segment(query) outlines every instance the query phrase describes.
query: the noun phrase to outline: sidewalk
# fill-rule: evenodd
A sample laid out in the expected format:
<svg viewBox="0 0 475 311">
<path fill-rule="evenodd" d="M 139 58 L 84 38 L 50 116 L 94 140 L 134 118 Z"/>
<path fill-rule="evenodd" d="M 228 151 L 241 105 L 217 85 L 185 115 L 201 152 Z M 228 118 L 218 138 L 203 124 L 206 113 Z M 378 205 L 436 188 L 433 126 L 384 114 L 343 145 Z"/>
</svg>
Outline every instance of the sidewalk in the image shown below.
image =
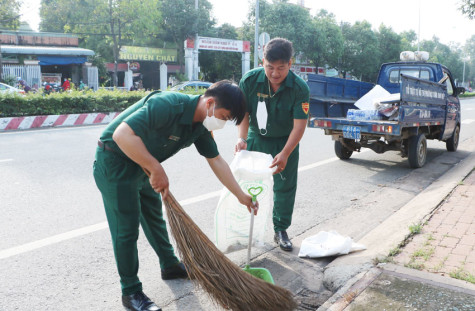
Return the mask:
<svg viewBox="0 0 475 311">
<path fill-rule="evenodd" d="M 318 311 L 385 310 L 453 310 L 464 311 L 475 310 L 475 155 L 467 158 L 458 170 L 458 175 L 466 176 L 453 185 L 453 189 L 437 206 L 421 225 L 417 225 L 418 220 L 423 218 L 413 216 L 414 222 L 407 224 L 413 235 L 406 240 L 404 245 L 390 250 L 393 255 L 382 260 L 380 256 L 375 256 L 381 261 L 376 267 L 365 270 L 346 282 Z M 350 255 L 341 257 L 341 262 L 332 263 L 335 269 L 344 267 L 355 258 Z M 429 190 L 426 194 L 422 193 L 419 201 L 424 202 L 433 191 Z M 455 178 L 446 178 L 445 182 L 453 181 Z M 366 239 L 377 241 L 371 237 Z M 421 205 L 416 202 L 413 206 Z M 355 259 L 358 263 L 358 254 Z M 439 195 L 444 192 L 439 190 Z"/>
</svg>

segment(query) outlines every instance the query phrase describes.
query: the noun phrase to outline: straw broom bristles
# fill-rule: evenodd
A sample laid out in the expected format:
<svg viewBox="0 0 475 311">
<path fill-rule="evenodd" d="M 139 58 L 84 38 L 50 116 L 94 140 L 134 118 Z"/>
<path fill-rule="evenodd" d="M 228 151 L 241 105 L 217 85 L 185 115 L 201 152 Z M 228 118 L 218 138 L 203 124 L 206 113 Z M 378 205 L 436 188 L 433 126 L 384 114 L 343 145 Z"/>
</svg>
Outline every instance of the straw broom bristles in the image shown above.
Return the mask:
<svg viewBox="0 0 475 311">
<path fill-rule="evenodd" d="M 176 242 L 179 253 L 191 280 L 198 284 L 208 293 L 212 300 L 226 309 L 237 311 L 254 311 L 258 310 L 281 311 L 294 310 L 297 306 L 291 292 L 281 287 L 266 282 L 251 275 L 232 262 L 221 252 L 217 248 L 192 220 L 176 200 L 170 192 L 165 203 L 172 234 Z"/>
</svg>

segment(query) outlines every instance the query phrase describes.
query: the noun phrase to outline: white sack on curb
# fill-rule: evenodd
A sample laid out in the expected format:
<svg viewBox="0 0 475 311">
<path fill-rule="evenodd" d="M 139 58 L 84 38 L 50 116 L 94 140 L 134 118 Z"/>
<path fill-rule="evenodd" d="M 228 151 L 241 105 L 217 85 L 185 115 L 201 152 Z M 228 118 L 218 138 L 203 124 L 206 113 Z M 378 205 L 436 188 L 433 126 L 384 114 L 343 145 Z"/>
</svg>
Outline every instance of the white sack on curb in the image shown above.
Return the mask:
<svg viewBox="0 0 475 311">
<path fill-rule="evenodd" d="M 327 231 L 321 231 L 313 236 L 308 237 L 303 240 L 298 256 L 303 257 L 314 258 L 330 256 L 343 255 L 355 251 L 365 250 L 366 246 L 354 242 L 350 237 L 344 236 L 335 231 L 325 232 Z"/>
</svg>

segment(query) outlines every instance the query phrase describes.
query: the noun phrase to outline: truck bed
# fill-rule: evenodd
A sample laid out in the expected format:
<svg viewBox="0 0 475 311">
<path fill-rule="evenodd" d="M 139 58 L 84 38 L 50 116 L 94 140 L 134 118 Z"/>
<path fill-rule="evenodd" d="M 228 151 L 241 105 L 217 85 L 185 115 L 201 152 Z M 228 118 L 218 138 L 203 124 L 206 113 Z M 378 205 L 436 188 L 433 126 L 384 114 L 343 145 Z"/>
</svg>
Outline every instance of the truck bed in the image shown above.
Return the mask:
<svg viewBox="0 0 475 311">
<path fill-rule="evenodd" d="M 397 105 L 399 110 L 397 120 L 352 120 L 345 118 L 349 109 L 359 109 L 354 105 L 356 99 L 353 100 L 340 94 L 340 99 L 335 92 L 322 94 L 322 90 L 326 90 L 322 86 L 323 81 L 329 78 L 324 77 L 319 79 L 311 78 L 308 83 L 311 91 L 309 119 L 308 127 L 314 127 L 328 129 L 327 134 L 333 134 L 337 132 L 356 130 L 361 131 L 361 134 L 368 133 L 375 134 L 400 136 L 404 127 L 435 126 L 444 123 L 446 112 L 445 108 L 446 102 L 446 95 L 445 86 L 440 84 L 403 75 L 400 92 L 400 100 L 392 104 Z M 362 90 L 368 87 L 368 83 L 360 84 L 360 89 L 359 94 L 366 93 Z M 330 84 L 336 84 L 333 77 Z M 357 81 L 352 81 L 355 89 Z M 330 94 L 330 97 L 324 96 Z"/>
</svg>

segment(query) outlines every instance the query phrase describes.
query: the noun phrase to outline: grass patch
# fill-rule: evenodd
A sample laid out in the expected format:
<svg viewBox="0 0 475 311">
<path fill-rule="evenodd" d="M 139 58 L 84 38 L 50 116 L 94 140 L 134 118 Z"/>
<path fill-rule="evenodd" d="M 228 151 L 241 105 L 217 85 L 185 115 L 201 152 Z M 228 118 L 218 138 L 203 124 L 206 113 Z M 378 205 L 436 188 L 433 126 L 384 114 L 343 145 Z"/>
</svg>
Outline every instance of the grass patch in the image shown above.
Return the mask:
<svg viewBox="0 0 475 311">
<path fill-rule="evenodd" d="M 460 268 L 455 271 L 450 273 L 449 275 L 453 278 L 462 280 L 475 284 L 475 276 L 465 271 L 461 268 Z"/>
<path fill-rule="evenodd" d="M 414 252 L 411 256 L 413 259 L 418 258 L 422 258 L 426 261 L 430 259 L 430 258 L 434 252 L 435 251 L 434 248 L 421 248 Z"/>
<path fill-rule="evenodd" d="M 405 265 L 405 267 L 418 270 L 423 270 L 425 269 L 425 265 L 422 263 L 414 262 L 413 261 L 409 262 L 409 263 Z"/>
<path fill-rule="evenodd" d="M 422 228 L 422 224 L 413 224 L 409 226 L 409 230 L 411 234 L 419 234 L 421 232 Z"/>
</svg>

